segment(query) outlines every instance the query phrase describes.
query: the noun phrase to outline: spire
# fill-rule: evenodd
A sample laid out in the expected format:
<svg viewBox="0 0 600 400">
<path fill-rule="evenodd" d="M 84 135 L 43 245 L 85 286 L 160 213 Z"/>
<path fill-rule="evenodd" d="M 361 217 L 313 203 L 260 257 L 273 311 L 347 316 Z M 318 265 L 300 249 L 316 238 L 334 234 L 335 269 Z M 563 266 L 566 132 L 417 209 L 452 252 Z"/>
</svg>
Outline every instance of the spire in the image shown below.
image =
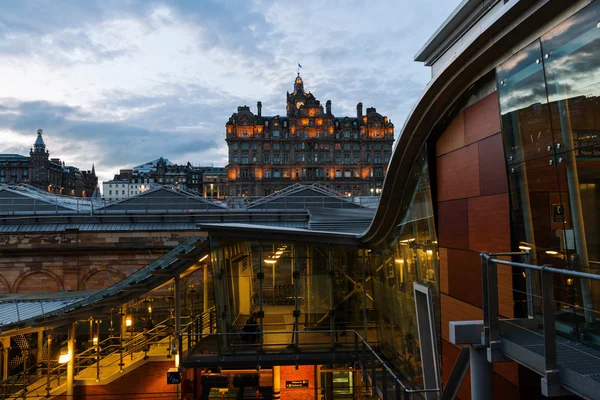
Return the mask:
<svg viewBox="0 0 600 400">
<path fill-rule="evenodd" d="M 94 162 L 92 166 L 91 174 L 95 176 L 95 167 Z"/>
<path fill-rule="evenodd" d="M 33 152 L 36 153 L 44 153 L 45 151 L 46 146 L 42 137 L 43 131 L 42 129 L 38 129 L 37 132 L 37 138 L 34 144 L 34 148 Z"/>
<path fill-rule="evenodd" d="M 300 74 L 298 71 L 298 74 L 295 80 L 294 87 L 294 94 L 304 93 L 304 89 L 302 77 L 301 79 Z"/>
</svg>

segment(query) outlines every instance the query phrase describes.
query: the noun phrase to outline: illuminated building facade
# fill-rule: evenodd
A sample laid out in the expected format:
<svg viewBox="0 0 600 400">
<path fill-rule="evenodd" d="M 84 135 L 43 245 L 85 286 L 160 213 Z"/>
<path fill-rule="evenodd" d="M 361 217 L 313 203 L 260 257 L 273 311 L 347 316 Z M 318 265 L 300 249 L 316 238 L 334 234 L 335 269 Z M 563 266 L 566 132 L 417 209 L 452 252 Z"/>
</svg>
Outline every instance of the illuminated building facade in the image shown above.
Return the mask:
<svg viewBox="0 0 600 400">
<path fill-rule="evenodd" d="M 320 184 L 338 193 L 350 196 L 378 195 L 381 191 L 394 139 L 394 126 L 388 118 L 378 113 L 375 108 L 367 108 L 363 115 L 363 103 L 358 103 L 356 117 L 336 117 L 332 114 L 331 101 L 327 100 L 325 109 L 313 94 L 305 92 L 302 78 L 299 73 L 294 82 L 294 91 L 287 94 L 286 116 L 262 116 L 262 102 L 257 102 L 257 114 L 251 113 L 249 106 L 240 106 L 226 124 L 226 131 L 229 156 L 227 175 L 230 196 L 262 196 L 274 193 L 294 183 Z"/>
</svg>

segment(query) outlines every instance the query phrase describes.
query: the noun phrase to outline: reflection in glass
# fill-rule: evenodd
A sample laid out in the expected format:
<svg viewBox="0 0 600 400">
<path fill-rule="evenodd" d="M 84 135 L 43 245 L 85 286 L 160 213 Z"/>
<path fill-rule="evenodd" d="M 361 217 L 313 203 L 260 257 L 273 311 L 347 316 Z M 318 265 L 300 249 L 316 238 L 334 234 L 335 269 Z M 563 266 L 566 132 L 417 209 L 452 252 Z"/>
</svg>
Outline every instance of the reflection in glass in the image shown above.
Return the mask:
<svg viewBox="0 0 600 400">
<path fill-rule="evenodd" d="M 395 230 L 388 241 L 390 247 L 382 251 L 372 251 L 371 256 L 371 273 L 373 277 L 373 290 L 375 298 L 375 306 L 379 319 L 382 351 L 404 375 L 413 386 L 422 386 L 422 374 L 413 289 L 413 283 L 417 282 L 431 286 L 434 290 L 434 303 L 437 307 L 436 312 L 437 332 L 440 332 L 439 295 L 439 272 L 437 243 L 432 206 L 428 168 L 425 149 L 412 169 L 411 174 L 415 179 L 412 186 L 414 190 L 406 205 Z"/>
<path fill-rule="evenodd" d="M 594 2 L 547 33 L 497 68 L 497 80 L 502 118 L 502 130 L 509 171 L 513 228 L 513 247 L 532 248 L 532 263 L 549 264 L 562 268 L 597 271 L 600 254 L 600 56 L 600 2 Z M 600 285 L 557 278 L 558 320 L 561 333 L 589 342 L 597 340 L 598 325 L 594 320 L 594 310 L 598 309 L 600 297 Z"/>
</svg>

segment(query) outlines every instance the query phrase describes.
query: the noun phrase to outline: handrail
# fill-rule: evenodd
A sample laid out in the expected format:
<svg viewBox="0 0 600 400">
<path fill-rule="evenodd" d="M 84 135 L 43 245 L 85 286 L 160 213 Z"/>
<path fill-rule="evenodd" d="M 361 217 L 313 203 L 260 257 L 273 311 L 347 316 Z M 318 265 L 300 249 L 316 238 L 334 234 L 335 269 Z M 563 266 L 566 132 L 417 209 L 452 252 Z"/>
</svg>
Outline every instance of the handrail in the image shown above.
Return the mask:
<svg viewBox="0 0 600 400">
<path fill-rule="evenodd" d="M 600 280 L 600 274 L 593 274 L 570 270 L 561 269 L 548 266 L 541 266 L 497 259 L 493 259 L 488 253 L 482 253 L 482 257 L 496 264 L 522 268 L 527 269 L 540 271 L 544 271 L 556 273 L 567 276 L 590 279 L 595 280 Z"/>
<path fill-rule="evenodd" d="M 318 330 L 312 331 L 308 330 L 300 331 L 295 330 L 289 333 L 294 335 L 307 334 L 328 334 L 350 333 L 355 336 L 354 343 L 355 351 L 358 352 L 359 342 L 363 348 L 363 358 L 362 362 L 366 362 L 366 352 L 370 353 L 375 361 L 381 363 L 381 369 L 385 371 L 396 385 L 396 393 L 401 393 L 405 395 L 416 393 L 439 393 L 441 388 L 427 389 L 416 389 L 408 388 L 389 366 L 369 344 L 356 330 Z M 196 333 L 185 333 L 181 332 L 179 336 L 180 347 L 184 337 L 190 338 L 194 336 L 211 337 L 221 337 L 247 335 L 258 335 L 254 332 L 229 332 L 225 333 L 221 332 L 207 334 L 202 332 Z M 387 378 L 384 374 L 382 385 L 382 393 L 386 399 Z M 259 335 L 280 334 L 279 332 L 260 332 Z M 372 376 L 373 387 L 376 387 L 376 376 Z M 368 368 L 364 364 L 363 369 Z M 374 366 L 371 370 L 375 371 Z"/>
</svg>

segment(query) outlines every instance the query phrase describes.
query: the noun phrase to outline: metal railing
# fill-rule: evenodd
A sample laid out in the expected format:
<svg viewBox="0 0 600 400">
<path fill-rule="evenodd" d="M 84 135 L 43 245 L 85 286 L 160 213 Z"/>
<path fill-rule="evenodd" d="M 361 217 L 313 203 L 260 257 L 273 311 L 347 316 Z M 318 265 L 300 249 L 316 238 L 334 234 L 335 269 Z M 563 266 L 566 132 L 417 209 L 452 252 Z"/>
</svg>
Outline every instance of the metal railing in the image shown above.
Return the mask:
<svg viewBox="0 0 600 400">
<path fill-rule="evenodd" d="M 170 358 L 172 354 L 172 338 L 176 337 L 172 316 L 158 323 L 154 328 L 144 332 L 138 332 L 127 338 L 123 338 L 119 335 L 110 337 L 91 347 L 75 355 L 74 360 L 75 379 L 83 372 L 90 368 L 95 369 L 95 378 L 98 382 L 102 376 L 102 372 L 111 368 L 117 371 L 122 371 L 127 357 L 132 361 L 140 357 L 147 358 L 150 351 L 157 346 L 165 346 L 165 356 Z M 66 382 L 67 364 L 62 364 L 56 361 L 37 364 L 0 382 L 1 399 L 19 399 L 34 393 L 38 396 L 49 396 L 52 390 Z M 216 330 L 215 308 L 214 307 L 190 319 L 190 321 L 182 325 L 182 331 L 189 332 L 198 330 L 213 334 Z M 109 358 L 114 360 L 107 362 L 101 362 Z M 116 362 L 119 369 L 114 368 Z M 56 381 L 56 386 L 51 384 Z"/>
<path fill-rule="evenodd" d="M 287 331 L 291 339 L 304 336 L 311 336 L 305 340 L 299 340 L 300 345 L 305 345 L 304 351 L 309 351 L 309 347 L 332 352 L 341 352 L 350 353 L 354 361 L 360 365 L 362 372 L 364 384 L 369 386 L 373 395 L 385 400 L 400 399 L 398 400 L 421 399 L 426 398 L 428 393 L 435 394 L 440 393 L 441 389 L 418 389 L 408 388 L 397 374 L 356 330 L 333 330 L 299 331 Z M 278 331 L 272 332 L 257 332 L 217 333 L 195 332 L 188 330 L 187 332 L 183 331 L 179 336 L 179 344 L 182 349 L 183 343 L 187 339 L 189 357 L 194 345 L 204 340 L 216 339 L 219 344 L 232 345 L 231 349 L 237 347 L 236 353 L 248 355 L 249 353 L 272 354 L 282 353 L 281 345 L 286 344 L 285 349 L 295 346 L 291 342 L 281 343 L 273 342 L 267 337 L 282 334 Z M 330 337 L 326 340 L 315 342 L 315 336 L 323 336 Z M 222 355 L 231 352 L 220 346 L 218 353 Z M 289 354 L 289 349 L 283 351 Z"/>
<path fill-rule="evenodd" d="M 508 326 L 514 331 L 525 332 L 543 340 L 544 368 L 548 382 L 552 381 L 557 382 L 558 371 L 557 358 L 557 334 L 591 347 L 598 347 L 590 340 L 582 340 L 581 332 L 585 330 L 593 330 L 594 322 L 589 317 L 600 312 L 592 308 L 591 304 L 579 305 L 576 300 L 579 296 L 577 288 L 577 280 L 585 280 L 600 281 L 600 275 L 584 272 L 557 268 L 549 264 L 537 265 L 494 258 L 504 256 L 515 256 L 528 258 L 528 252 L 507 253 L 481 253 L 482 269 L 484 325 L 483 338 L 492 353 L 501 353 L 502 349 L 501 338 L 504 333 L 501 326 Z M 499 309 L 499 289 L 510 290 L 511 296 L 516 293 L 527 299 L 527 318 L 516 319 L 500 317 Z M 525 275 L 525 290 L 503 287 L 498 281 L 498 266 L 515 268 Z M 557 316 L 562 317 L 568 312 L 569 323 L 574 325 L 566 332 L 560 323 L 557 324 Z M 561 298 L 555 300 L 555 294 L 567 290 L 569 294 L 570 302 L 565 301 Z M 554 285 L 557 277 L 562 278 L 566 285 Z M 584 320 L 584 329 L 578 326 L 578 320 Z M 572 350 L 581 352 L 585 346 Z"/>
</svg>

